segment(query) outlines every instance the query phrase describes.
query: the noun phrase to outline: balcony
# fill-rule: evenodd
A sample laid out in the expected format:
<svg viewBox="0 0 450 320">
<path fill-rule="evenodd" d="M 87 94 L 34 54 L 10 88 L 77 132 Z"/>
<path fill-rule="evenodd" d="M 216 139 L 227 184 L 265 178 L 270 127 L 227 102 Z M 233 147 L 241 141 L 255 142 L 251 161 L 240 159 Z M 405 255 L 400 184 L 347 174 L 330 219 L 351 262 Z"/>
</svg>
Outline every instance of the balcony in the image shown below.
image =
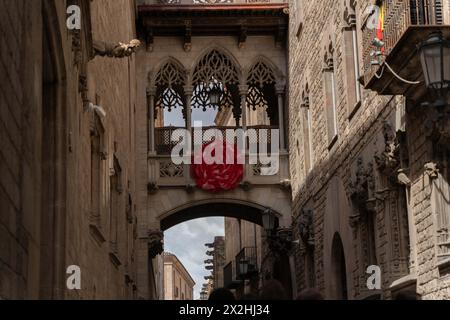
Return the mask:
<svg viewBox="0 0 450 320">
<path fill-rule="evenodd" d="M 162 127 L 158 128 L 155 128 L 155 136 L 156 150 L 159 155 L 163 155 L 170 156 L 172 150 L 177 143 L 171 141 L 172 134 L 177 130 L 185 128 L 183 127 Z M 278 129 L 278 126 L 258 125 L 256 126 L 251 126 L 247 127 L 247 130 L 254 130 L 255 135 L 249 135 L 247 139 L 247 147 L 251 143 L 259 143 L 259 138 L 264 129 L 268 133 L 267 144 L 270 151 L 271 138 L 270 134 L 272 129 Z M 207 131 L 212 129 L 215 130 L 219 130 L 222 134 L 223 137 L 226 137 L 227 130 L 235 130 L 239 129 L 238 127 L 220 126 L 214 126 L 210 127 L 202 127 L 202 136 Z M 199 141 L 195 141 L 199 143 Z"/>
<path fill-rule="evenodd" d="M 241 280 L 249 279 L 253 277 L 258 274 L 257 255 L 257 248 L 253 247 L 244 247 L 239 253 L 236 257 L 236 262 L 237 278 Z"/>
<path fill-rule="evenodd" d="M 242 281 L 238 280 L 236 276 L 236 262 L 234 261 L 229 262 L 224 268 L 224 287 L 230 289 L 235 289 L 239 287 L 242 283 Z"/>
<path fill-rule="evenodd" d="M 149 163 L 150 181 L 159 188 L 184 188 L 195 184 L 191 177 L 190 166 L 181 164 L 181 165 L 174 164 L 171 158 L 171 152 L 176 143 L 171 141 L 172 133 L 176 130 L 185 128 L 173 127 L 163 127 L 159 128 L 155 128 L 155 144 L 156 154 L 149 154 Z M 271 134 L 270 136 L 271 129 L 277 129 L 277 126 L 267 126 L 259 125 L 257 126 L 251 126 L 247 127 L 248 132 L 254 129 L 253 134 L 247 134 L 245 170 L 242 182 L 243 189 L 247 185 L 279 185 L 289 179 L 289 154 L 285 151 L 281 151 L 279 155 L 279 170 L 272 175 L 263 175 L 262 170 L 265 166 L 259 162 L 256 164 L 250 164 L 249 145 L 251 143 L 259 144 L 260 138 L 262 133 L 267 133 L 268 152 L 271 153 Z M 209 129 L 216 129 L 221 131 L 226 138 L 225 132 L 229 129 L 236 130 L 236 127 L 203 127 L 203 132 Z"/>
<path fill-rule="evenodd" d="M 449 10 L 447 2 L 436 0 L 389 0 L 383 1 L 384 9 L 384 29 L 383 33 L 384 51 L 384 56 L 375 57 L 372 53 L 381 50 L 372 43 L 379 33 L 378 28 L 371 28 L 369 22 L 373 21 L 373 17 L 369 15 L 363 25 L 363 50 L 364 85 L 366 89 L 373 90 L 380 94 L 387 95 L 405 95 L 412 99 L 420 97 L 424 92 L 425 86 L 408 84 L 400 80 L 383 64 L 383 60 L 402 78 L 412 82 L 423 81 L 423 75 L 417 48 L 419 44 L 426 40 L 431 32 L 440 30 L 446 38 L 450 37 L 450 26 L 444 24 L 449 24 L 448 17 L 443 13 Z"/>
</svg>

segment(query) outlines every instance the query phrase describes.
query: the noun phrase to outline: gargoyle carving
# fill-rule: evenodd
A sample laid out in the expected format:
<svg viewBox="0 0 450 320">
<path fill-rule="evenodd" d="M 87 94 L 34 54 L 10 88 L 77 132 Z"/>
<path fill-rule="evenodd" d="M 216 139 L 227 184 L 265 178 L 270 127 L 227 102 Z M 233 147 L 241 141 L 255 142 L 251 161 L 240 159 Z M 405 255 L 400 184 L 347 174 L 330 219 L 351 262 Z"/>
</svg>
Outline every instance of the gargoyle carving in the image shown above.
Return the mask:
<svg viewBox="0 0 450 320">
<path fill-rule="evenodd" d="M 164 236 L 162 231 L 158 230 L 150 230 L 148 233 L 148 248 L 149 256 L 150 258 L 154 258 L 164 252 Z"/>
<path fill-rule="evenodd" d="M 428 163 L 426 163 L 424 167 L 425 171 L 425 174 L 431 178 L 431 179 L 435 179 L 438 178 L 439 174 L 439 169 L 437 164 L 432 162 Z"/>
<path fill-rule="evenodd" d="M 390 176 L 394 173 L 400 164 L 399 153 L 399 145 L 396 133 L 388 122 L 385 122 L 383 129 L 384 133 L 385 147 L 384 151 L 380 154 L 376 153 L 374 157 L 378 170 L 383 173 Z"/>
<path fill-rule="evenodd" d="M 140 47 L 141 43 L 139 40 L 135 39 L 131 40 L 129 44 L 124 43 L 120 42 L 117 44 L 113 44 L 100 41 L 94 41 L 93 44 L 95 55 L 104 57 L 106 56 L 112 58 L 121 58 L 128 57 L 135 53 L 138 47 Z"/>
</svg>

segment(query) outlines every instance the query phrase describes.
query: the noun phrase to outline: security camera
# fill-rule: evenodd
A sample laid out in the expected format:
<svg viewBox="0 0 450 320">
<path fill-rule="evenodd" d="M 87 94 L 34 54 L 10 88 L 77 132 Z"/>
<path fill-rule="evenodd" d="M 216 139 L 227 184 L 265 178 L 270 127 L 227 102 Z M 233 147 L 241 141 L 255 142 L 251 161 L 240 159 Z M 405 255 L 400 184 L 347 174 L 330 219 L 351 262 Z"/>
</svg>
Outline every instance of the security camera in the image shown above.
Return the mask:
<svg viewBox="0 0 450 320">
<path fill-rule="evenodd" d="M 90 104 L 89 102 L 89 109 L 93 111 L 99 116 L 105 118 L 106 116 L 106 111 L 100 106 L 95 105 L 91 102 Z"/>
<path fill-rule="evenodd" d="M 380 39 L 376 37 L 375 37 L 372 42 L 372 44 L 376 47 L 381 48 L 385 46 L 385 42 Z"/>
<path fill-rule="evenodd" d="M 378 57 L 383 55 L 383 52 L 379 50 L 375 51 L 371 51 L 370 56 L 373 57 Z"/>
</svg>

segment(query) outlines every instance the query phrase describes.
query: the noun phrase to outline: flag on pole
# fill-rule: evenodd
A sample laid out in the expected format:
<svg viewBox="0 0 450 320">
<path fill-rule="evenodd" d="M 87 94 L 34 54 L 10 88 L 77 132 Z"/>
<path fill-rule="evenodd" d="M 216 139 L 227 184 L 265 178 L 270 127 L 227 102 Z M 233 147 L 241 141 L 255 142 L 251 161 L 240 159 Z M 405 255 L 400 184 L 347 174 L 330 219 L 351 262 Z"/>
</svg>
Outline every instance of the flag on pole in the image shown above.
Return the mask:
<svg viewBox="0 0 450 320">
<path fill-rule="evenodd" d="M 377 38 L 381 41 L 385 40 L 384 39 L 384 22 L 385 16 L 384 5 L 382 4 L 380 4 L 379 11 L 378 23 L 377 30 Z M 384 54 L 384 47 L 380 49 Z"/>
</svg>

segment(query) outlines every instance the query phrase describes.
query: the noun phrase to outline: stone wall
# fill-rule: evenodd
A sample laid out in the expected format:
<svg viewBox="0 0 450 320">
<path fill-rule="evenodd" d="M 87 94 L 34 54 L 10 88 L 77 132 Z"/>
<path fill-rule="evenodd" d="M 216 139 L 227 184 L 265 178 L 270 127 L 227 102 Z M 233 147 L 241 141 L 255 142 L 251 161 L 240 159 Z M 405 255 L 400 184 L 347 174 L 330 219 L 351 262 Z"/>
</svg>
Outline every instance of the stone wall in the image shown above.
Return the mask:
<svg viewBox="0 0 450 320">
<path fill-rule="evenodd" d="M 33 120 L 41 117 L 41 101 L 40 96 L 41 84 L 35 84 L 32 80 L 41 78 L 40 62 L 42 58 L 25 48 L 32 46 L 38 47 L 40 43 L 37 39 L 41 37 L 42 22 L 36 13 L 41 11 L 40 1 L 29 3 L 25 1 L 2 1 L 0 37 L 2 42 L 0 64 L 2 79 L 0 83 L 0 104 L 1 120 L 0 125 L 1 151 L 0 168 L 1 172 L 0 191 L 0 298 L 16 298 L 37 297 L 38 290 L 38 268 L 39 261 L 37 253 L 39 246 L 39 197 L 36 188 L 40 183 L 40 175 L 36 172 L 41 151 L 35 145 L 41 140 L 32 133 L 41 129 L 41 122 Z M 35 34 L 30 33 L 31 28 L 36 30 Z M 30 270 L 29 265 L 35 267 Z"/>
<path fill-rule="evenodd" d="M 108 42 L 127 42 L 135 37 L 134 1 L 129 0 L 92 2 L 89 11 L 89 1 L 70 1 L 82 6 L 82 28 L 79 33 L 68 30 L 66 25 L 68 1 L 5 1 L 1 3 L 1 36 L 2 44 L 0 66 L 3 78 L 0 84 L 1 106 L 0 128 L 1 132 L 0 227 L 0 298 L 10 299 L 21 298 L 132 298 L 135 277 L 133 264 L 134 188 L 135 181 L 134 158 L 134 129 L 135 82 L 134 59 L 115 59 L 96 57 L 93 61 L 89 38 L 92 23 L 92 35 L 95 39 Z M 91 135 L 96 116 L 88 109 L 87 99 L 106 110 L 106 117 L 101 119 L 104 137 L 102 168 L 102 187 L 95 191 L 91 187 Z M 66 267 L 77 264 L 81 269 L 81 290 L 69 291 L 66 287 Z M 101 200 L 101 212 L 103 218 L 102 239 L 92 234 L 93 196 Z M 120 170 L 120 182 L 114 204 L 110 200 L 110 175 L 118 174 Z M 116 208 L 117 220 L 110 220 L 112 207 Z M 117 237 L 109 231 L 117 229 Z"/>
<path fill-rule="evenodd" d="M 373 92 L 362 90 L 360 104 L 353 105 L 349 92 L 354 83 L 349 75 L 349 55 L 347 33 L 354 27 L 358 38 L 362 40 L 361 24 L 366 7 L 371 1 L 310 2 L 306 1 L 291 1 L 291 8 L 289 62 L 290 165 L 293 193 L 294 232 L 300 237 L 313 233 L 312 245 L 303 240 L 295 253 L 297 286 L 299 291 L 308 287 L 317 287 L 327 298 L 339 298 L 337 282 L 345 275 L 349 299 L 380 298 L 390 298 L 397 289 L 408 283 L 414 287 L 417 278 L 417 291 L 426 298 L 443 297 L 448 294 L 446 275 L 439 277 L 435 256 L 436 236 L 433 226 L 430 200 L 423 191 L 427 185 L 423 183 L 424 165 L 432 156 L 429 144 L 419 130 L 423 125 L 405 106 L 405 100 L 401 97 L 379 96 Z M 337 139 L 331 147 L 327 134 L 327 101 L 324 72 L 328 72 L 330 56 L 332 58 L 336 89 Z M 399 145 L 406 155 L 398 159 L 397 168 L 406 169 L 412 182 L 410 189 L 400 183 L 399 171 L 387 173 L 379 155 L 384 156 L 392 141 L 400 141 L 401 136 L 405 137 Z M 305 92 L 309 92 L 309 108 L 311 115 L 313 162 L 312 170 L 308 170 L 307 162 L 308 152 L 305 147 L 307 126 L 304 116 Z M 382 269 L 382 288 L 378 291 L 367 290 L 366 281 L 369 276 L 364 271 L 373 261 Z M 346 271 L 336 275 L 337 268 L 334 247 L 336 236 L 343 242 Z M 373 219 L 374 260 L 370 258 L 370 241 L 367 237 L 369 223 L 363 219 Z M 305 216 L 309 209 L 313 212 L 312 224 L 305 224 Z M 362 43 L 358 41 L 358 52 L 362 53 Z M 313 265 L 307 265 L 312 256 Z M 359 53 L 359 66 L 363 64 Z M 415 259 L 417 250 L 417 274 Z"/>
</svg>

